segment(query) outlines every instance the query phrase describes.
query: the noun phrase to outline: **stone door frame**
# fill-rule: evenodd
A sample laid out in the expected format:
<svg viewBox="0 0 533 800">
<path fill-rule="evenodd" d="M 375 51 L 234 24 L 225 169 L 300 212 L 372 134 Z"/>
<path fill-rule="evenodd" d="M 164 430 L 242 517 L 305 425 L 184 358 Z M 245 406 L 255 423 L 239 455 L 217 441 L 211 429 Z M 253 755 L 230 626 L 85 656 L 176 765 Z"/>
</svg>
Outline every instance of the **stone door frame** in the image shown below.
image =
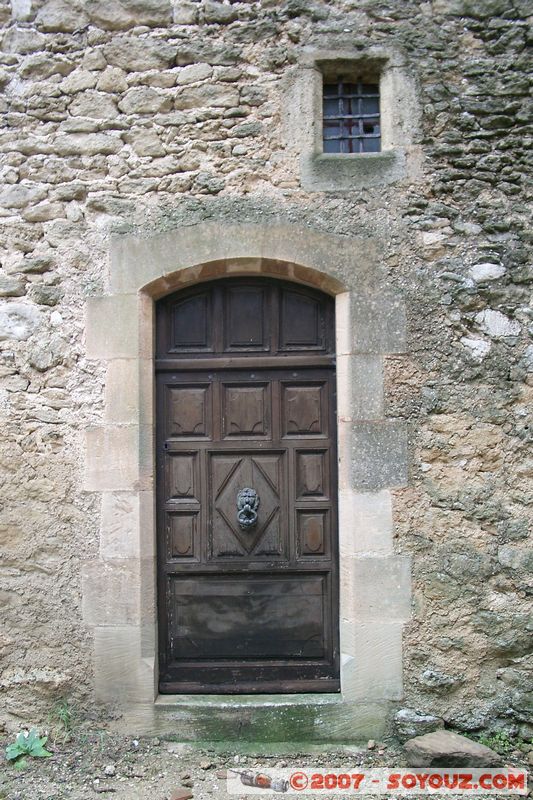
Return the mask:
<svg viewBox="0 0 533 800">
<path fill-rule="evenodd" d="M 94 636 L 94 688 L 97 702 L 118 704 L 124 714 L 120 727 L 141 733 L 175 731 L 178 718 L 183 738 L 229 738 L 245 704 L 259 710 L 282 705 L 289 713 L 306 703 L 306 737 L 329 742 L 360 736 L 379 736 L 386 724 L 391 704 L 402 698 L 402 629 L 410 614 L 410 558 L 393 554 L 391 488 L 406 485 L 407 443 L 403 423 L 383 416 L 383 356 L 405 350 L 405 312 L 401 300 L 388 291 L 380 259 L 380 243 L 369 238 L 336 236 L 282 224 L 230 224 L 211 222 L 181 228 L 151 237 L 119 236 L 112 241 L 106 295 L 88 299 L 86 319 L 86 356 L 104 364 L 106 372 L 104 421 L 86 431 L 85 490 L 101 494 L 100 547 L 98 556 L 84 563 L 82 577 L 82 617 Z M 340 585 L 341 695 L 218 696 L 158 696 L 154 472 L 154 301 L 169 293 L 216 277 L 262 275 L 305 284 L 335 296 L 336 306 Z M 214 731 L 202 724 L 207 702 L 210 718 L 218 706 L 225 725 Z M 258 714 L 248 734 L 258 741 Z M 276 738 L 302 738 L 282 731 Z"/>
</svg>

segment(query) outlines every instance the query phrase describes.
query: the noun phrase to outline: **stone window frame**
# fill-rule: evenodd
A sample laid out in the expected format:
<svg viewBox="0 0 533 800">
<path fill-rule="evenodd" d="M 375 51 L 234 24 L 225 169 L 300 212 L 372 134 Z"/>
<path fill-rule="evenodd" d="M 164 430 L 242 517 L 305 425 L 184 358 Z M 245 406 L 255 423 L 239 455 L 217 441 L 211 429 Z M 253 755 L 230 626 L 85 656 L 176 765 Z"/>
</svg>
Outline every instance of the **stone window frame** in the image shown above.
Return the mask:
<svg viewBox="0 0 533 800">
<path fill-rule="evenodd" d="M 304 48 L 298 65 L 285 76 L 283 87 L 283 140 L 287 152 L 298 157 L 301 185 L 308 191 L 337 192 L 389 184 L 403 180 L 416 181 L 422 176 L 422 152 L 418 140 L 420 124 L 420 113 L 414 77 L 406 66 L 405 57 L 396 49 L 380 46 L 370 46 L 362 49 L 324 49 Z M 358 72 L 374 74 L 379 80 L 381 135 L 381 151 L 376 153 L 323 153 L 322 89 L 324 76 L 343 73 L 354 74 Z"/>
<path fill-rule="evenodd" d="M 392 488 L 407 485 L 407 440 L 404 422 L 384 417 L 382 360 L 385 354 L 405 351 L 405 312 L 402 301 L 388 290 L 379 243 L 366 237 L 334 236 L 279 223 L 233 224 L 209 222 L 149 237 L 117 236 L 112 243 L 106 295 L 88 299 L 86 315 L 86 356 L 106 365 L 105 412 L 102 424 L 86 430 L 85 490 L 101 494 L 100 546 L 98 555 L 84 562 L 82 570 L 82 614 L 94 641 L 94 674 L 96 701 L 119 706 L 123 715 L 117 725 L 123 731 L 148 734 L 180 733 L 182 740 L 261 740 L 330 742 L 379 737 L 384 733 L 392 708 L 402 697 L 402 629 L 410 617 L 410 557 L 393 552 Z M 335 296 L 336 310 L 339 482 L 341 694 L 195 696 L 158 694 L 156 529 L 155 522 L 154 318 L 156 300 L 174 291 L 215 278 L 251 275 L 267 276 L 309 285 Z"/>
</svg>

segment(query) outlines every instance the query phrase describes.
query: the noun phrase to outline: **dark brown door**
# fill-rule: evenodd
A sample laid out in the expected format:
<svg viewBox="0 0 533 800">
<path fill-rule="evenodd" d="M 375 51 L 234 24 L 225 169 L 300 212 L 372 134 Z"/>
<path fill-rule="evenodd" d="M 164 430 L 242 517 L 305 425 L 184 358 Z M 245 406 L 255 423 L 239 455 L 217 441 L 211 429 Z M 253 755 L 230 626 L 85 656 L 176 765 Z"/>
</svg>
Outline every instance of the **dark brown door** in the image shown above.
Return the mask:
<svg viewBox="0 0 533 800">
<path fill-rule="evenodd" d="M 272 280 L 242 278 L 207 283 L 163 299 L 157 306 L 157 426 L 160 691 L 218 693 L 338 691 L 338 580 L 335 425 L 334 305 L 332 298 L 299 286 Z"/>
</svg>

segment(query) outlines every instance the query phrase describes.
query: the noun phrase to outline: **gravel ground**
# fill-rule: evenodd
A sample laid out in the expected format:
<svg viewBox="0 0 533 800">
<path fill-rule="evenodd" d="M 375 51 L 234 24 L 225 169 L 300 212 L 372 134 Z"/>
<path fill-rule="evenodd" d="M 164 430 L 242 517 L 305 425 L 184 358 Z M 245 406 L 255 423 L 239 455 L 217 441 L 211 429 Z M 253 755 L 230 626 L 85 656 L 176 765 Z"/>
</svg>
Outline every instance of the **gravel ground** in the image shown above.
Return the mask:
<svg viewBox="0 0 533 800">
<path fill-rule="evenodd" d="M 149 738 L 139 740 L 110 734 L 103 729 L 96 732 L 76 734 L 67 742 L 57 741 L 46 746 L 54 753 L 51 758 L 31 759 L 25 769 L 19 772 L 3 760 L 0 781 L 0 800 L 94 800 L 98 795 L 123 800 L 170 800 L 180 788 L 188 788 L 196 800 L 229 797 L 225 789 L 227 768 L 252 769 L 256 767 L 345 766 L 382 766 L 399 763 L 399 754 L 381 746 L 371 750 L 354 747 L 328 752 L 307 748 L 307 752 L 286 754 L 282 746 L 248 746 L 248 754 L 242 754 L 242 746 L 201 747 Z M 2 743 L 3 752 L 8 741 Z"/>
<path fill-rule="evenodd" d="M 248 769 L 271 767 L 325 767 L 342 768 L 405 767 L 406 763 L 398 746 L 377 744 L 373 749 L 350 747 L 327 750 L 307 747 L 298 752 L 285 752 L 283 746 L 248 745 L 244 755 L 242 746 L 232 747 L 231 743 L 216 747 L 201 747 L 150 738 L 138 739 L 115 735 L 103 729 L 79 731 L 67 741 L 58 739 L 46 746 L 53 752 L 52 758 L 31 759 L 25 769 L 19 772 L 2 757 L 0 780 L 0 800 L 94 800 L 98 796 L 127 800 L 173 800 L 180 797 L 179 790 L 187 789 L 195 800 L 235 797 L 226 793 L 226 772 L 227 768 Z M 510 758 L 508 763 L 525 768 L 522 758 Z M 322 793 L 322 797 L 340 797 L 344 795 Z M 2 741 L 2 755 L 8 741 Z"/>
</svg>

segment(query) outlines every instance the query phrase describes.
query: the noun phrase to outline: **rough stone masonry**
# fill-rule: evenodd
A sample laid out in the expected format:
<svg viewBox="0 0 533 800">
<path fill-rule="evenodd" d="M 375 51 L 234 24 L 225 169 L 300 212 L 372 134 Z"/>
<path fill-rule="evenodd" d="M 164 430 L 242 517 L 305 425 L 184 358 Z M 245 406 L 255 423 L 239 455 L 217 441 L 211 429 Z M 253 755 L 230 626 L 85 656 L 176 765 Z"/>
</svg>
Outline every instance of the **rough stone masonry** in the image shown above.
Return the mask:
<svg viewBox="0 0 533 800">
<path fill-rule="evenodd" d="M 93 705 L 93 636 L 81 612 L 81 563 L 98 557 L 99 499 L 82 487 L 84 429 L 103 422 L 104 366 L 87 357 L 84 332 L 86 299 L 105 293 L 110 240 L 131 234 L 141 237 L 206 222 L 284 223 L 325 234 L 371 237 L 381 241 L 387 284 L 405 300 L 408 316 L 406 352 L 385 357 L 385 416 L 407 423 L 409 478 L 393 492 L 395 553 L 412 557 L 413 609 L 404 633 L 403 697 L 391 705 L 391 719 L 403 737 L 445 724 L 461 731 L 500 730 L 531 737 L 531 572 L 533 557 L 528 535 L 531 512 L 531 402 L 533 364 L 530 241 L 527 195 L 530 154 L 527 47 L 529 3 L 521 0 L 273 0 L 231 2 L 197 0 L 0 0 L 1 171 L 0 400 L 1 689 L 0 723 L 11 729 L 44 719 L 53 701 L 64 696 L 83 710 Z M 372 177 L 349 188 L 303 189 L 298 139 L 288 130 L 291 76 L 308 50 L 366 52 L 378 46 L 399 53 L 412 83 L 420 121 L 411 133 L 420 164 L 381 183 Z"/>
</svg>

